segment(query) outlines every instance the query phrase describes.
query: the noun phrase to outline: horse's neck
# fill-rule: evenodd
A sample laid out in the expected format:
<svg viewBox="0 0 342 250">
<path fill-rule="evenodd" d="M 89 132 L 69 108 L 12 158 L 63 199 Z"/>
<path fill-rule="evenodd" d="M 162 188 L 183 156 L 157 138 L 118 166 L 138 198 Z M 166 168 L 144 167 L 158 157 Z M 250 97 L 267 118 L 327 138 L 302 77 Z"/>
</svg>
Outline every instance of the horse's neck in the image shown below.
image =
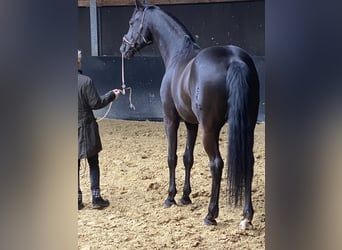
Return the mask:
<svg viewBox="0 0 342 250">
<path fill-rule="evenodd" d="M 192 40 L 189 36 L 179 24 L 178 22 L 164 12 L 160 10 L 156 10 L 153 17 L 154 21 L 151 22 L 153 38 L 158 47 L 163 60 L 166 67 L 176 63 L 184 63 L 191 60 L 198 52 L 200 49 L 198 45 L 192 41 Z"/>
</svg>

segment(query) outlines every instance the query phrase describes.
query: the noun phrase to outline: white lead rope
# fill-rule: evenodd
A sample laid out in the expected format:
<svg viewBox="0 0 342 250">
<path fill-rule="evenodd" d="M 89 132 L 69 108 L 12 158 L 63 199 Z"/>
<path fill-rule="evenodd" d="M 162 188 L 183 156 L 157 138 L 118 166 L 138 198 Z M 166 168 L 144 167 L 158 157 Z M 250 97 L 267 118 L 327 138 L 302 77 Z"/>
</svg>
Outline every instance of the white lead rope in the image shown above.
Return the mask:
<svg viewBox="0 0 342 250">
<path fill-rule="evenodd" d="M 122 53 L 122 90 L 119 91 L 124 95 L 125 95 L 125 90 L 128 89 L 130 90 L 129 97 L 129 107 L 134 110 L 135 110 L 135 106 L 133 105 L 131 99 L 132 93 L 132 89 L 133 88 L 129 87 L 126 88 L 124 76 L 124 57 Z M 111 102 L 106 112 L 102 118 L 97 119 L 98 122 L 104 119 L 108 114 L 112 106 L 112 102 Z"/>
<path fill-rule="evenodd" d="M 129 87 L 126 88 L 124 76 L 125 75 L 124 68 L 124 56 L 122 52 L 122 90 L 119 91 L 124 95 L 125 95 L 125 89 L 130 90 L 129 99 L 129 104 L 130 102 L 129 107 L 134 110 L 135 110 L 135 106 L 133 105 L 131 99 L 132 101 L 131 95 L 132 97 L 132 89 L 133 88 Z"/>
<path fill-rule="evenodd" d="M 124 96 L 125 94 L 125 88 L 126 88 L 124 76 L 124 57 L 122 52 L 122 62 L 121 60 L 122 64 L 122 91 L 121 91 Z"/>
</svg>

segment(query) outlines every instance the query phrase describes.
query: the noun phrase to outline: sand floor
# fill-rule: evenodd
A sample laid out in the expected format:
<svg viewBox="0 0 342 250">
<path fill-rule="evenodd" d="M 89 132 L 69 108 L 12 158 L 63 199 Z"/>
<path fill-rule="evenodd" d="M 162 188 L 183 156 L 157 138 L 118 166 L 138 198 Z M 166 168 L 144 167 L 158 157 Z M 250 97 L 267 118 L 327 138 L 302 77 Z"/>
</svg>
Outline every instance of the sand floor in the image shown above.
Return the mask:
<svg viewBox="0 0 342 250">
<path fill-rule="evenodd" d="M 265 124 L 256 125 L 254 150 L 255 162 L 252 196 L 255 213 L 253 223 L 255 229 L 244 231 L 239 229 L 238 225 L 242 217 L 242 208 L 229 207 L 226 196 L 226 165 L 223 174 L 219 206 L 220 210 L 217 226 L 206 226 L 203 221 L 207 213 L 211 187 L 211 178 L 208 159 L 202 145 L 201 129 L 197 140 L 194 155 L 194 164 L 191 174 L 192 192 L 190 196 L 193 203 L 187 206 L 173 206 L 169 208 L 163 208 L 163 203 L 167 196 L 168 182 L 167 151 L 167 142 L 162 122 L 113 120 L 105 119 L 99 122 L 103 149 L 100 153 L 101 184 L 102 196 L 109 199 L 112 205 L 103 210 L 95 210 L 91 208 L 91 201 L 88 168 L 83 166 L 82 170 L 81 183 L 85 208 L 78 212 L 78 243 L 79 249 L 190 249 L 194 248 L 203 249 L 265 249 Z M 182 193 L 184 176 L 184 169 L 182 158 L 186 137 L 185 127 L 182 123 L 179 130 L 178 151 L 178 163 L 176 171 L 176 180 L 178 192 L 176 196 L 176 200 L 180 199 Z M 222 156 L 225 162 L 227 151 L 227 126 L 221 130 L 220 141 L 220 147 Z"/>
</svg>

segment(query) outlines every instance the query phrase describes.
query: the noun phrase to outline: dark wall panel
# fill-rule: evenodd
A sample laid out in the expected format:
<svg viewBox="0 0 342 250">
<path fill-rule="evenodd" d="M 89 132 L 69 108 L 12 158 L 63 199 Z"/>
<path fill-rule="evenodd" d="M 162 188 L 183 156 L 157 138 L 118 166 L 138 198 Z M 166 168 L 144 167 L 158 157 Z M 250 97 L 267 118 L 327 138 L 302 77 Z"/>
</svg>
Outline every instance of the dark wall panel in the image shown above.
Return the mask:
<svg viewBox="0 0 342 250">
<path fill-rule="evenodd" d="M 169 12 L 183 23 L 194 37 L 199 45 L 203 48 L 215 45 L 233 44 L 243 48 L 253 55 L 258 56 L 265 56 L 265 37 L 265 29 L 264 25 L 265 21 L 264 15 L 265 11 L 264 1 L 257 1 L 255 2 L 242 2 L 222 3 L 200 4 L 164 5 L 160 8 Z M 102 55 L 113 55 L 117 56 L 120 54 L 119 49 L 123 35 L 127 32 L 128 26 L 128 22 L 135 8 L 131 6 L 121 6 L 119 7 L 102 7 L 99 12 L 101 27 L 101 46 L 100 50 Z M 159 52 L 157 48 L 152 45 L 141 51 L 141 55 L 146 56 L 158 56 Z"/>
<path fill-rule="evenodd" d="M 83 54 L 85 55 L 89 55 L 91 54 L 90 25 L 90 19 L 89 8 L 81 7 L 79 8 L 78 9 L 78 48 L 81 49 Z"/>
<path fill-rule="evenodd" d="M 160 96 L 159 92 L 160 84 L 164 71 L 163 63 L 160 57 L 136 57 L 129 60 L 125 60 L 125 81 L 126 87 L 132 87 L 132 102 L 135 107 L 135 111 L 129 107 L 129 90 L 126 90 L 126 95 L 121 95 L 119 99 L 113 102 L 113 105 L 107 118 L 111 118 L 133 120 L 162 120 L 162 114 Z M 114 88 L 121 88 L 122 83 L 121 74 L 121 57 L 116 57 L 103 56 L 99 57 L 84 57 L 82 62 L 83 68 L 83 73 L 91 77 L 100 95 L 101 95 Z M 108 106 L 100 110 L 94 112 L 97 117 L 102 117 L 108 109 Z"/>
</svg>

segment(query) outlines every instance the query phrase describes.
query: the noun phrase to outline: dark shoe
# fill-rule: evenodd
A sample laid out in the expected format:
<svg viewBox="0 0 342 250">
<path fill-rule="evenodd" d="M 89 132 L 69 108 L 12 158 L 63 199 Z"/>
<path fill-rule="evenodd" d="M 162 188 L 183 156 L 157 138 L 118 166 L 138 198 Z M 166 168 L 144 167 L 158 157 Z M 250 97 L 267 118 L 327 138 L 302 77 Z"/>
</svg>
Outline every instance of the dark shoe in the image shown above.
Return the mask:
<svg viewBox="0 0 342 250">
<path fill-rule="evenodd" d="M 98 198 L 93 198 L 93 200 L 92 204 L 94 209 L 102 209 L 109 206 L 110 203 L 109 202 L 107 199 L 105 200 L 101 197 L 96 197 Z"/>
<path fill-rule="evenodd" d="M 82 201 L 82 193 L 80 189 L 78 191 L 78 210 L 80 210 L 84 208 L 84 205 Z"/>
<path fill-rule="evenodd" d="M 83 205 L 82 201 L 78 201 L 78 210 L 80 210 L 84 208 L 84 203 Z"/>
</svg>

